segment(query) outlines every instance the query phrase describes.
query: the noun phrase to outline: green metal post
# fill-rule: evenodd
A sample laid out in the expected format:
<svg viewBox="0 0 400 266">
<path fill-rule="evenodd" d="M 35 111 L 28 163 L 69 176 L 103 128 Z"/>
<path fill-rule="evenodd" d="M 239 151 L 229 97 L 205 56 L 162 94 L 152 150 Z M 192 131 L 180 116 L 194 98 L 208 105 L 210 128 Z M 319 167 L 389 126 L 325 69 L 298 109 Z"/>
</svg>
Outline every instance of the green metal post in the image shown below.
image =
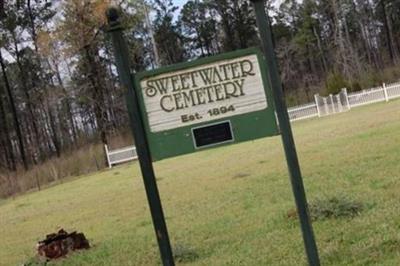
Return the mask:
<svg viewBox="0 0 400 266">
<path fill-rule="evenodd" d="M 150 209 L 154 227 L 158 243 L 162 261 L 164 266 L 173 266 L 174 264 L 167 228 L 155 177 L 151 156 L 142 118 L 140 114 L 139 104 L 135 88 L 134 77 L 130 70 L 130 66 L 129 55 L 126 43 L 123 36 L 123 28 L 120 23 L 119 10 L 115 8 L 110 8 L 107 12 L 109 31 L 112 39 L 119 77 L 123 86 L 127 88 L 127 104 L 132 130 L 134 137 L 140 165 Z"/>
<path fill-rule="evenodd" d="M 286 105 L 283 98 L 282 87 L 275 54 L 273 44 L 271 28 L 266 13 L 265 4 L 265 0 L 252 0 L 256 14 L 257 24 L 262 44 L 263 51 L 267 61 L 269 81 L 273 91 L 273 96 L 279 124 L 281 130 L 281 134 L 291 180 L 292 187 L 300 220 L 305 247 L 309 265 L 314 266 L 319 266 L 320 264 L 317 247 L 314 236 L 312 225 L 309 217 L 306 197 L 300 168 L 298 159 L 291 127 Z"/>
</svg>

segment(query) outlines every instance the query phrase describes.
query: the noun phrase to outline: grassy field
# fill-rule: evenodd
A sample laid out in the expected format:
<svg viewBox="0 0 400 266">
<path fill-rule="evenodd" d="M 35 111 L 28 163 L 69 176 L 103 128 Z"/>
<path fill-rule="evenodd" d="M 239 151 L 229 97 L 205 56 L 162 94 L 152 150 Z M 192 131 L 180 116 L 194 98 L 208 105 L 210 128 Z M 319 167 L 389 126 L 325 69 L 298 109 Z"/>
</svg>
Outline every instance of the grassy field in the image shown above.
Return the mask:
<svg viewBox="0 0 400 266">
<path fill-rule="evenodd" d="M 211 150 L 159 162 L 155 164 L 159 187 L 172 243 L 179 256 L 179 265 L 306 265 L 306 260 L 298 220 L 288 218 L 288 212 L 293 209 L 294 203 L 280 138 L 275 137 Z M 356 217 L 319 219 L 313 223 L 321 259 L 323 265 L 400 265 L 400 100 L 358 108 L 346 113 L 324 118 L 294 123 L 294 131 L 309 201 L 334 197 L 351 199 L 363 204 L 363 211 Z M 0 202 L 0 265 L 18 265 L 34 257 L 36 241 L 61 227 L 84 232 L 93 246 L 89 251 L 79 252 L 60 261 L 55 265 L 158 265 L 160 261 L 143 185 L 137 162 L 77 179 L 37 192 Z"/>
</svg>

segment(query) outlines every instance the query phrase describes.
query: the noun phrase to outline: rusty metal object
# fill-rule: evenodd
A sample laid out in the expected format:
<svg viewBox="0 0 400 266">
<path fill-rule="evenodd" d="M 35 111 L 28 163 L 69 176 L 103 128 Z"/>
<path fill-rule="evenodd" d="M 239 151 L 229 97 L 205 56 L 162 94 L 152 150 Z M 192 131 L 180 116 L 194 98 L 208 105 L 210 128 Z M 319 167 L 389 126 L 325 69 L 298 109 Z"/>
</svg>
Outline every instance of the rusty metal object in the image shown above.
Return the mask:
<svg viewBox="0 0 400 266">
<path fill-rule="evenodd" d="M 56 233 L 50 234 L 46 236 L 46 239 L 38 242 L 37 249 L 39 255 L 45 257 L 49 259 L 55 259 L 66 256 L 69 252 L 81 249 L 86 249 L 91 248 L 88 241 L 83 233 L 78 233 L 75 231 L 71 233 L 67 233 L 63 228 Z"/>
</svg>

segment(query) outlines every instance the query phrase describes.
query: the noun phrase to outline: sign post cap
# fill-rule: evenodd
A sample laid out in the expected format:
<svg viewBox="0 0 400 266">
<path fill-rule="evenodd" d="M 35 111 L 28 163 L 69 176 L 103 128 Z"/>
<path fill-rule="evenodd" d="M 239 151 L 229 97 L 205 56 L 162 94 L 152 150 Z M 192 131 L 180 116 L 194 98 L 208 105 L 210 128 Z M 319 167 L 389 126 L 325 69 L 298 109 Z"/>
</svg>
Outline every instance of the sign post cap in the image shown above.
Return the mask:
<svg viewBox="0 0 400 266">
<path fill-rule="evenodd" d="M 113 6 L 109 7 L 106 11 L 106 14 L 108 22 L 117 22 L 119 19 L 119 15 L 120 11 L 117 7 Z"/>
<path fill-rule="evenodd" d="M 116 30 L 122 28 L 120 19 L 121 19 L 121 9 L 115 6 L 110 6 L 106 11 L 106 15 L 109 28 L 108 30 L 111 31 Z"/>
</svg>

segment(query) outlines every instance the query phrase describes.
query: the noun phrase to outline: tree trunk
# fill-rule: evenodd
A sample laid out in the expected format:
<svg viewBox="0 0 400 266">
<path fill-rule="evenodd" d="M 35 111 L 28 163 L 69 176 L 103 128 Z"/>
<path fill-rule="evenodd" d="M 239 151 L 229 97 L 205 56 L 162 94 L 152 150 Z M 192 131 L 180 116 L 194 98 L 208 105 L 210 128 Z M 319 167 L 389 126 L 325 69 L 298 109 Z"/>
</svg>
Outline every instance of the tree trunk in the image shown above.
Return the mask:
<svg viewBox="0 0 400 266">
<path fill-rule="evenodd" d="M 328 70 L 327 64 L 323 48 L 322 49 L 321 38 L 314 25 L 313 24 L 312 29 L 313 33 L 317 41 L 317 46 L 320 54 L 324 72 L 326 73 Z"/>
<path fill-rule="evenodd" d="M 10 104 L 13 118 L 14 122 L 14 125 L 18 140 L 19 149 L 24 168 L 26 171 L 28 168 L 28 164 L 25 151 L 22 135 L 22 133 L 16 108 L 13 95 L 12 96 L 11 88 L 9 83 L 5 65 L 3 59 L 2 54 L 0 48 L 0 63 L 3 75 L 3 78 L 5 86 L 7 91 L 8 97 Z"/>
<path fill-rule="evenodd" d="M 60 143 L 59 138 L 57 133 L 57 129 L 54 116 L 50 106 L 48 106 L 48 110 L 47 111 L 49 115 L 49 119 L 51 131 L 52 131 L 51 134 L 57 157 L 60 157 L 61 153 Z"/>
<path fill-rule="evenodd" d="M 218 13 L 221 18 L 221 22 L 224 34 L 223 47 L 224 51 L 231 51 L 236 49 L 236 47 L 234 39 L 234 33 L 232 27 L 230 19 L 229 21 L 229 16 L 227 12 L 228 4 L 224 1 L 216 1 L 216 8 Z"/>
<path fill-rule="evenodd" d="M 35 117 L 33 110 L 32 102 L 28 91 L 28 84 L 26 78 L 27 77 L 20 59 L 20 52 L 18 48 L 18 43 L 14 31 L 12 35 L 13 39 L 17 65 L 20 71 L 20 78 L 22 85 L 24 94 L 26 98 L 26 105 L 30 118 L 34 133 L 35 143 L 36 141 L 36 146 L 38 150 L 38 155 L 39 161 L 42 161 L 43 152 L 42 148 L 40 144 L 40 137 Z"/>
<path fill-rule="evenodd" d="M 6 115 L 6 112 L 3 103 L 2 94 L 0 90 L 0 126 L 4 131 L 4 133 L 2 137 L 0 134 L 0 138 L 4 137 L 3 138 L 4 143 L 3 145 L 6 151 L 5 156 L 7 160 L 8 164 L 8 168 L 12 171 L 16 171 L 16 165 L 15 158 L 12 146 L 10 133 L 8 127 L 7 119 L 5 113 Z"/>
<path fill-rule="evenodd" d="M 70 124 L 71 130 L 71 134 L 72 142 L 75 142 L 77 138 L 77 131 L 73 115 L 70 98 L 62 80 L 58 64 L 53 59 L 53 63 L 55 67 L 55 73 L 57 80 L 63 91 L 65 95 L 65 102 L 66 112 L 67 118 Z"/>
<path fill-rule="evenodd" d="M 396 52 L 394 43 L 393 38 L 393 34 L 390 20 L 387 13 L 386 8 L 386 2 L 385 0 L 381 0 L 381 4 L 383 15 L 384 24 L 386 36 L 387 46 L 388 44 L 389 53 L 392 63 L 395 64 L 397 60 L 397 52 Z"/>
<path fill-rule="evenodd" d="M 94 112 L 95 114 L 97 127 L 100 132 L 101 140 L 103 144 L 108 144 L 107 141 L 105 123 L 104 119 L 108 116 L 104 111 L 105 109 L 102 105 L 104 104 L 103 91 L 104 89 L 99 80 L 102 80 L 102 77 L 100 77 L 97 65 L 94 58 L 96 54 L 93 50 L 96 50 L 91 47 L 87 46 L 85 48 L 87 62 L 91 73 L 89 76 L 89 78 L 93 88 L 93 97 L 95 102 L 94 105 Z"/>
<path fill-rule="evenodd" d="M 147 4 L 144 0 L 143 3 L 145 17 L 145 20 L 146 26 L 148 30 L 148 33 L 150 37 L 152 48 L 154 63 L 153 61 L 154 65 L 153 68 L 158 67 L 161 65 L 160 62 L 160 58 L 158 49 L 157 44 L 155 40 L 153 27 L 150 20 L 149 12 Z"/>
</svg>

